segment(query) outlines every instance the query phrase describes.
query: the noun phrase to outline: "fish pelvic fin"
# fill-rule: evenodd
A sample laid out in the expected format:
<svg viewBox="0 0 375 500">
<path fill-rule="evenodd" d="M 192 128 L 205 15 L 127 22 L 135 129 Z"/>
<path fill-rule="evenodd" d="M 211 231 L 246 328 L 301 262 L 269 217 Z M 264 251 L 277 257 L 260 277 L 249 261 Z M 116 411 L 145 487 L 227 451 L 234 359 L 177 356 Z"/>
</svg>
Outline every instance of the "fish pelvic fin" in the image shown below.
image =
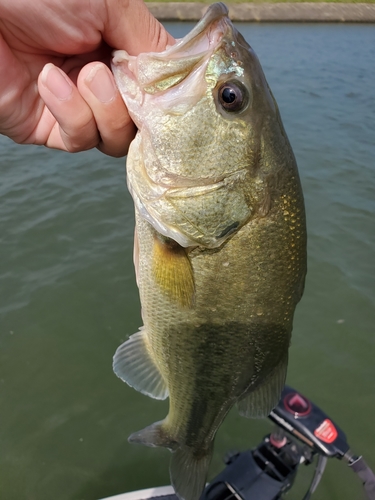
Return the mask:
<svg viewBox="0 0 375 500">
<path fill-rule="evenodd" d="M 163 447 L 168 448 L 171 452 L 178 447 L 178 443 L 172 438 L 165 423 L 165 420 L 162 420 L 151 425 L 145 428 L 130 435 L 128 439 L 130 443 L 140 444 L 151 447 Z"/>
<path fill-rule="evenodd" d="M 142 393 L 156 399 L 164 400 L 169 396 L 167 385 L 154 360 L 147 346 L 147 336 L 145 328 L 134 334 L 116 350 L 113 360 L 113 369 L 116 375 L 130 386 Z"/>
<path fill-rule="evenodd" d="M 191 448 L 184 445 L 173 451 L 170 466 L 170 475 L 171 483 L 175 490 L 176 494 L 180 500 L 199 500 L 205 486 L 209 467 L 211 461 L 213 450 L 213 442 L 207 450 L 200 450 L 196 452 Z"/>
<path fill-rule="evenodd" d="M 285 383 L 288 359 L 288 355 L 287 354 L 277 366 L 260 386 L 254 389 L 250 388 L 240 401 L 237 402 L 237 404 L 240 415 L 249 418 L 266 418 L 269 414 L 278 403 Z"/>
<path fill-rule="evenodd" d="M 134 433 L 127 439 L 131 443 L 142 444 L 151 447 L 164 447 L 169 449 L 172 453 L 170 468 L 170 475 L 171 483 L 175 490 L 176 494 L 180 500 L 199 500 L 205 486 L 209 466 L 211 461 L 213 450 L 213 441 L 208 449 L 196 450 L 186 445 L 181 445 L 173 437 L 169 431 L 165 420 L 155 423 L 147 427 L 140 431 Z"/>
<path fill-rule="evenodd" d="M 159 286 L 163 293 L 183 307 L 186 308 L 191 308 L 194 302 L 195 292 L 195 286 L 192 266 L 185 249 L 172 239 L 156 234 L 154 238 L 152 261 L 152 270 L 155 281 Z"/>
</svg>

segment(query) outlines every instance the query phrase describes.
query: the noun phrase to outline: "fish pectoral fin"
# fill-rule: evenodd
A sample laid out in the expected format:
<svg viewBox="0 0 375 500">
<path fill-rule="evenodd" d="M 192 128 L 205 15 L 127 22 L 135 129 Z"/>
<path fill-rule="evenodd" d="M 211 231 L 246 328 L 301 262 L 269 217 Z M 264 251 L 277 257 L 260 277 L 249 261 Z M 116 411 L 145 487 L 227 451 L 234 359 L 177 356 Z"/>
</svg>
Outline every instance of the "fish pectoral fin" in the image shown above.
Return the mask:
<svg viewBox="0 0 375 500">
<path fill-rule="evenodd" d="M 288 357 L 286 356 L 277 366 L 260 386 L 248 391 L 241 400 L 237 402 L 239 413 L 243 416 L 249 418 L 266 418 L 272 410 L 279 402 L 283 388 L 285 384 Z"/>
<path fill-rule="evenodd" d="M 113 360 L 113 369 L 116 375 L 130 386 L 142 393 L 147 395 L 153 398 L 162 400 L 168 397 L 168 390 L 167 385 L 155 362 L 147 349 L 146 336 L 146 331 L 143 329 L 134 334 L 116 350 Z"/>
<path fill-rule="evenodd" d="M 191 448 L 185 445 L 180 447 L 172 452 L 172 456 L 170 466 L 170 475 L 171 483 L 179 499 L 188 500 L 195 500 L 199 499 L 204 489 L 206 482 L 208 470 L 211 461 L 213 450 L 213 441 L 211 445 L 207 450 L 199 450 L 199 454 L 195 453 Z"/>
<path fill-rule="evenodd" d="M 155 235 L 153 248 L 152 265 L 153 277 L 163 293 L 180 304 L 183 308 L 189 308 L 193 305 L 195 292 L 195 288 L 193 272 L 191 264 L 185 248 L 184 248 L 174 241 L 161 235 Z"/>
</svg>

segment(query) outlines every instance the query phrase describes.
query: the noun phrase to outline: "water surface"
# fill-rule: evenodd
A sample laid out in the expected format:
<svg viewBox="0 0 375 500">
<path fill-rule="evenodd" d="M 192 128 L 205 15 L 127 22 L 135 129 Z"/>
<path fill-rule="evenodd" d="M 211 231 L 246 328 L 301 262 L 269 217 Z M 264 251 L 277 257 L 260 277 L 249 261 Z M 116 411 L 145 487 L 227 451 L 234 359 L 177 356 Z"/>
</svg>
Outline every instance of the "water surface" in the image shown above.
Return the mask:
<svg viewBox="0 0 375 500">
<path fill-rule="evenodd" d="M 168 451 L 127 444 L 128 434 L 166 416 L 167 404 L 149 399 L 126 386 L 112 374 L 111 361 L 115 348 L 142 325 L 132 263 L 133 210 L 125 184 L 124 160 L 110 159 L 95 151 L 73 155 L 41 148 L 18 146 L 0 136 L 1 166 L 0 203 L 0 314 L 0 498 L 8 500 L 92 500 L 126 491 L 168 483 Z M 324 408 L 346 432 L 351 446 L 375 468 L 375 341 L 374 328 L 375 285 L 375 162 L 375 28 L 371 25 L 248 24 L 238 26 L 258 54 L 278 104 L 299 165 L 307 206 L 309 266 L 305 295 L 296 312 L 288 381 Z M 220 471 L 225 451 L 255 446 L 271 428 L 268 421 L 246 421 L 233 411 L 219 432 L 210 476 Z M 360 483 L 343 463 L 332 461 L 315 496 L 321 500 L 362 498 Z M 312 472 L 304 468 L 288 499 L 301 499 Z M 182 36 L 191 28 L 191 24 L 168 24 L 174 36 Z"/>
</svg>

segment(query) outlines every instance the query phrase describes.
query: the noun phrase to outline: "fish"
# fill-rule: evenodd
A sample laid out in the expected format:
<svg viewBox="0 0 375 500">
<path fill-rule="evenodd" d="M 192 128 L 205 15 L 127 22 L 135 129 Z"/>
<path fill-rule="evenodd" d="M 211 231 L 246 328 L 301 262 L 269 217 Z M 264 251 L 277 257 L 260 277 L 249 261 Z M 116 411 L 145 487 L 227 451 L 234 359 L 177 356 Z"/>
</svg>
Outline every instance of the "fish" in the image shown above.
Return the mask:
<svg viewBox="0 0 375 500">
<path fill-rule="evenodd" d="M 205 486 L 216 433 L 232 406 L 237 405 L 240 414 L 249 418 L 265 418 L 278 402 L 285 382 L 294 311 L 303 293 L 306 270 L 306 228 L 303 196 L 295 158 L 281 120 L 279 110 L 254 51 L 230 21 L 227 7 L 220 2 L 212 5 L 192 31 L 162 52 L 133 56 L 122 50 L 114 52 L 112 67 L 115 80 L 138 131 L 127 155 L 127 181 L 135 209 L 134 264 L 141 305 L 143 326 L 117 349 L 113 361 L 114 374 L 138 391 L 160 401 L 169 397 L 169 411 L 165 419 L 132 434 L 129 442 L 164 448 L 171 450 L 170 479 L 178 497 L 185 500 L 198 500 Z"/>
</svg>

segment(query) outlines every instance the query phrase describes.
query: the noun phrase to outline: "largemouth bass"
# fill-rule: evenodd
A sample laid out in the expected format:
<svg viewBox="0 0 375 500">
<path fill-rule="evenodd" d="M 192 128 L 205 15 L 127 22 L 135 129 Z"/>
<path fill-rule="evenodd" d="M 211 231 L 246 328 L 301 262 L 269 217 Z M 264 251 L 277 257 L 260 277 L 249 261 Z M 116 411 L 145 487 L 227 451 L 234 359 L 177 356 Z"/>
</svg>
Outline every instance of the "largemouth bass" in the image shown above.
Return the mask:
<svg viewBox="0 0 375 500">
<path fill-rule="evenodd" d="M 278 109 L 255 53 L 229 20 L 226 6 L 218 2 L 210 6 L 204 17 L 188 35 L 161 53 L 149 53 L 133 57 L 122 51 L 115 52 L 113 63 L 115 79 L 138 130 L 129 150 L 127 161 L 128 186 L 134 200 L 136 216 L 134 260 L 142 308 L 143 327 L 118 348 L 114 357 L 114 371 L 123 380 L 140 392 L 157 399 L 169 398 L 169 413 L 165 419 L 131 435 L 128 440 L 150 446 L 164 446 L 172 451 L 170 470 L 171 481 L 180 499 L 197 500 L 204 487 L 216 432 L 232 406 L 237 403 L 240 413 L 247 417 L 266 417 L 278 401 L 285 380 L 294 309 L 302 295 L 306 268 L 306 236 L 303 198 L 295 159 L 281 121 Z"/>
</svg>

